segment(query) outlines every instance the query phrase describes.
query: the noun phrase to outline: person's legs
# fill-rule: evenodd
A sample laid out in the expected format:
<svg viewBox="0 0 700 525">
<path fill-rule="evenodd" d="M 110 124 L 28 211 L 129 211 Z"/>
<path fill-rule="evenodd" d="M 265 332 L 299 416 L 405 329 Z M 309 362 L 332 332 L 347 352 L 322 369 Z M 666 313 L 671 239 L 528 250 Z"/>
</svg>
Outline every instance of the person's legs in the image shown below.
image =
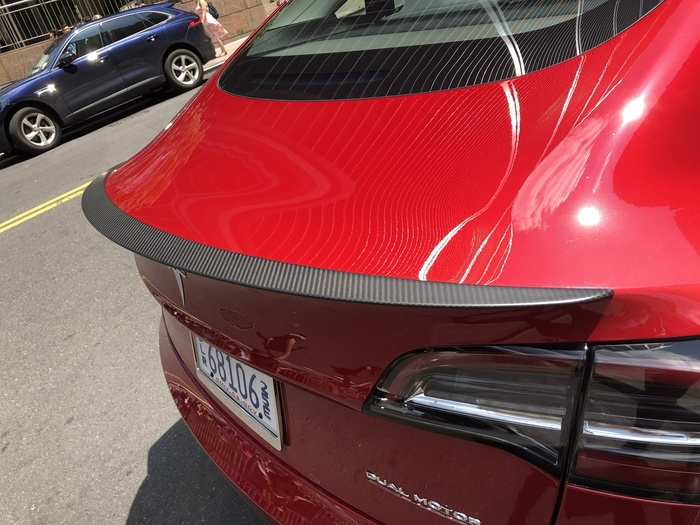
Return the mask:
<svg viewBox="0 0 700 525">
<path fill-rule="evenodd" d="M 222 53 L 221 56 L 226 56 L 228 53 L 223 42 L 221 38 L 216 38 L 216 43 L 221 50 Z"/>
</svg>

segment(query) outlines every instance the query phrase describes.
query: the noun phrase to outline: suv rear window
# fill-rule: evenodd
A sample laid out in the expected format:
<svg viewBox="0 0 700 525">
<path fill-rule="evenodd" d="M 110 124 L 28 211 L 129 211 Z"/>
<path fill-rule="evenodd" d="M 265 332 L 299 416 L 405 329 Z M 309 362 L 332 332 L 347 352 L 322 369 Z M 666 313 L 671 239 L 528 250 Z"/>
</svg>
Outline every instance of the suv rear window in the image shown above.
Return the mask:
<svg viewBox="0 0 700 525">
<path fill-rule="evenodd" d="M 158 24 L 166 20 L 168 17 L 166 14 L 157 12 L 149 12 L 145 13 L 141 13 L 141 17 L 145 20 L 148 27 Z"/>
<path fill-rule="evenodd" d="M 137 14 L 132 14 L 130 15 L 122 16 L 112 19 L 105 20 L 102 24 L 103 28 L 109 36 L 110 43 L 113 43 L 128 37 L 145 29 L 147 26 L 146 22 Z"/>
<path fill-rule="evenodd" d="M 278 99 L 332 99 L 378 97 L 450 89 L 511 78 L 556 64 L 593 48 L 626 29 L 659 4 L 661 0 L 293 0 L 263 30 L 222 76 L 220 86 L 231 93 L 254 97 Z"/>
</svg>

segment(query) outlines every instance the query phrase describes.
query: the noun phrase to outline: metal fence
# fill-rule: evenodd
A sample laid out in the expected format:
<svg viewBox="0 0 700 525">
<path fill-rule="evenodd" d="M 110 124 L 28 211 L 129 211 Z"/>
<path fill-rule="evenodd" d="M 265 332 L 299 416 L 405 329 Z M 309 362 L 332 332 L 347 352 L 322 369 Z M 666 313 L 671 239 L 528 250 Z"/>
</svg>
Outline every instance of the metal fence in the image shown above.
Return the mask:
<svg viewBox="0 0 700 525">
<path fill-rule="evenodd" d="M 30 45 L 54 37 L 61 33 L 65 29 L 100 16 L 106 16 L 142 4 L 141 0 L 20 0 L 5 4 L 5 0 L 0 0 L 0 53 Z"/>
</svg>

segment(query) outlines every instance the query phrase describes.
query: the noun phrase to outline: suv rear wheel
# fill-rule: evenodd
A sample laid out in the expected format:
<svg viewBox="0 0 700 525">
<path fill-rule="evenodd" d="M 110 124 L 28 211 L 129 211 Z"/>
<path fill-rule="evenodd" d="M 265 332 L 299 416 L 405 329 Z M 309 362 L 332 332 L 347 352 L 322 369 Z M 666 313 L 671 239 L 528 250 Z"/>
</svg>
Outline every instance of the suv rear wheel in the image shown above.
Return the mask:
<svg viewBox="0 0 700 525">
<path fill-rule="evenodd" d="M 62 130 L 60 125 L 54 115 L 43 109 L 32 107 L 25 107 L 16 112 L 12 117 L 9 124 L 9 134 L 15 148 L 25 153 L 35 155 L 53 148 L 61 142 Z"/>
<path fill-rule="evenodd" d="M 199 85 L 202 80 L 204 73 L 202 63 L 198 56 L 189 50 L 185 49 L 176 49 L 169 54 L 165 60 L 164 71 L 170 85 L 176 89 L 181 91 L 185 91 L 193 88 Z"/>
</svg>

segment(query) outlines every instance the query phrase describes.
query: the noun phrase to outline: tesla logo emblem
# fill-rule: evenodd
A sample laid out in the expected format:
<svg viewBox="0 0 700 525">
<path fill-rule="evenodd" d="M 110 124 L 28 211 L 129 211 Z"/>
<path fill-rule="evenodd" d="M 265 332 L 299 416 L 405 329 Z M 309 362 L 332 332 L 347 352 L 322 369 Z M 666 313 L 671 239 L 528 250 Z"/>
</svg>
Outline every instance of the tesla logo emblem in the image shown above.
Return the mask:
<svg viewBox="0 0 700 525">
<path fill-rule="evenodd" d="M 366 476 L 369 482 L 386 490 L 391 493 L 408 501 L 424 509 L 435 513 L 452 520 L 458 523 L 470 525 L 481 525 L 481 521 L 462 512 L 453 509 L 434 500 L 426 498 L 419 494 L 409 492 L 400 486 L 371 472 L 367 471 Z"/>
</svg>

